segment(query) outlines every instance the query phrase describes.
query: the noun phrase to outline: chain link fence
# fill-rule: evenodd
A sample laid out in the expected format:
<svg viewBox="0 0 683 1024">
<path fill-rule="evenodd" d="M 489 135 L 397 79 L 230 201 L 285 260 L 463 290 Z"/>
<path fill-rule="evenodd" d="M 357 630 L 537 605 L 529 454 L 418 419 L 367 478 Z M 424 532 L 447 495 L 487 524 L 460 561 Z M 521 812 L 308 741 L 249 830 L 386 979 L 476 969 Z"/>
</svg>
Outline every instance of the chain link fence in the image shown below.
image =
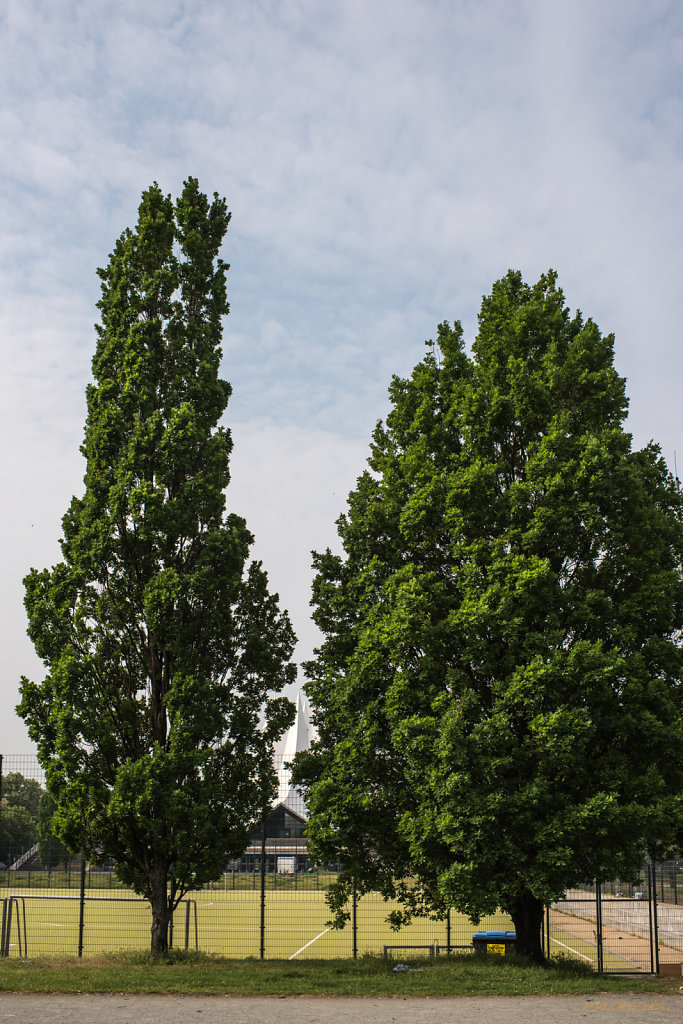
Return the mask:
<svg viewBox="0 0 683 1024">
<path fill-rule="evenodd" d="M 325 894 L 337 875 L 339 864 L 317 865 L 309 856 L 305 835 L 306 813 L 301 796 L 292 788 L 285 765 L 278 765 L 279 795 L 265 823 L 257 823 L 242 857 L 225 865 L 223 873 L 200 891 L 188 893 L 175 912 L 170 938 L 175 947 L 200 950 L 231 957 L 296 958 L 352 957 L 368 953 L 404 957 L 418 953 L 434 956 L 471 948 L 475 931 L 512 931 L 512 919 L 501 913 L 480 921 L 477 927 L 453 910 L 444 920 L 421 918 L 395 932 L 385 921 L 394 906 L 375 893 L 352 899 L 348 905 L 349 923 L 343 931 L 331 928 Z M 45 779 L 35 756 L 5 756 L 0 759 L 0 903 L 2 907 L 1 956 L 82 955 L 150 948 L 150 914 L 148 901 L 129 891 L 119 880 L 113 863 L 97 866 L 64 849 L 39 815 Z M 606 973 L 657 972 L 662 965 L 683 963 L 683 878 L 678 860 L 644 867 L 642 878 L 568 891 L 565 899 L 547 908 L 542 937 L 547 957 L 570 956 Z"/>
</svg>

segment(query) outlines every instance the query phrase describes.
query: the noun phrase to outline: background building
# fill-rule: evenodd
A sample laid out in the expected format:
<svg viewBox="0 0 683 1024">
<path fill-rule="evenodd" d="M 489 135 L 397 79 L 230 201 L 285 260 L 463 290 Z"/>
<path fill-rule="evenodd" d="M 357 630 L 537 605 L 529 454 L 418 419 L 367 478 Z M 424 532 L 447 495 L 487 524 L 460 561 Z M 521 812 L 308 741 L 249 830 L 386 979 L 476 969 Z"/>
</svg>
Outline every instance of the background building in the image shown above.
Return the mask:
<svg viewBox="0 0 683 1024">
<path fill-rule="evenodd" d="M 304 834 L 307 817 L 307 811 L 302 794 L 292 783 L 290 765 L 296 753 L 307 749 L 317 737 L 317 733 L 310 719 L 310 710 L 305 693 L 300 690 L 297 700 L 296 717 L 292 725 L 275 746 L 274 756 L 278 779 L 278 792 L 276 800 L 265 822 L 265 849 L 266 869 L 267 873 L 294 874 L 310 870 L 306 839 Z M 250 843 L 242 858 L 230 864 L 230 870 L 237 872 L 252 872 L 260 870 L 264 836 L 264 822 L 256 824 L 250 835 Z"/>
</svg>

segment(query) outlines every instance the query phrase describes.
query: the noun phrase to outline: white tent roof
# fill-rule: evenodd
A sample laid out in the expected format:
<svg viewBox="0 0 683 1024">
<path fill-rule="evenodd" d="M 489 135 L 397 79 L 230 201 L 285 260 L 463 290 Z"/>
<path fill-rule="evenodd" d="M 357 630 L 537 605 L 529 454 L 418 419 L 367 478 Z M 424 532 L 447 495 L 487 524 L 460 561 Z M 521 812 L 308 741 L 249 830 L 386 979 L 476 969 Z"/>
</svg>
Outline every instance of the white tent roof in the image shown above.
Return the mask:
<svg viewBox="0 0 683 1024">
<path fill-rule="evenodd" d="M 293 724 L 274 746 L 275 765 L 278 773 L 278 796 L 277 803 L 282 803 L 301 816 L 307 819 L 307 811 L 301 793 L 291 782 L 291 771 L 284 766 L 292 760 L 296 753 L 306 750 L 317 737 L 317 732 L 310 720 L 310 708 L 305 694 L 302 689 L 298 694 L 296 716 Z"/>
</svg>

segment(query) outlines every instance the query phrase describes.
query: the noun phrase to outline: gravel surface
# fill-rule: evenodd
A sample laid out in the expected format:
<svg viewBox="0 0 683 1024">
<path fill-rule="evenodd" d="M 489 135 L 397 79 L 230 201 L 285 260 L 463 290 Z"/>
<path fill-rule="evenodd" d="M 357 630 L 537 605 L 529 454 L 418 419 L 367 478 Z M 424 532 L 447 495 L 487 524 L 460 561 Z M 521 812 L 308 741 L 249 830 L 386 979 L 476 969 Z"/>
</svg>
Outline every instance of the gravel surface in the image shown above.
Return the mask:
<svg viewBox="0 0 683 1024">
<path fill-rule="evenodd" d="M 344 1024 L 475 1024 L 573 1024 L 578 1021 L 594 1020 L 648 1024 L 680 1024 L 683 1019 L 683 996 L 611 994 L 607 995 L 540 997 L 368 998 L 321 999 L 316 997 L 252 998 L 222 996 L 207 997 L 143 995 L 57 995 L 1 993 L 0 998 L 0 1021 L 21 1024 L 189 1024 L 315 1024 L 335 1021 Z"/>
</svg>

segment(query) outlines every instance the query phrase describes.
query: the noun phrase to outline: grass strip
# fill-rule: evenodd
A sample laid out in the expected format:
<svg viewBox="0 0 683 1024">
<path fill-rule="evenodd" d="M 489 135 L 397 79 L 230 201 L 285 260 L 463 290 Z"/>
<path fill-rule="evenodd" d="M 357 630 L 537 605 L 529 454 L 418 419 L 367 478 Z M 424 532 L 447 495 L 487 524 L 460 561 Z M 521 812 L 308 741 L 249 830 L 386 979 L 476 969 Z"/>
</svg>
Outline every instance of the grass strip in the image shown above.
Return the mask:
<svg viewBox="0 0 683 1024">
<path fill-rule="evenodd" d="M 406 961 L 414 970 L 395 972 L 396 961 L 368 955 L 357 959 L 284 961 L 228 959 L 199 953 L 175 952 L 163 959 L 153 959 L 147 954 L 122 953 L 101 958 L 49 958 L 0 961 L 0 991 L 50 992 L 54 993 L 95 992 L 265 996 L 388 996 L 529 995 L 611 993 L 678 992 L 678 986 L 667 979 L 637 978 L 630 976 L 599 976 L 575 961 L 561 959 L 544 968 L 514 960 L 468 954 L 434 961 L 416 958 Z"/>
</svg>

